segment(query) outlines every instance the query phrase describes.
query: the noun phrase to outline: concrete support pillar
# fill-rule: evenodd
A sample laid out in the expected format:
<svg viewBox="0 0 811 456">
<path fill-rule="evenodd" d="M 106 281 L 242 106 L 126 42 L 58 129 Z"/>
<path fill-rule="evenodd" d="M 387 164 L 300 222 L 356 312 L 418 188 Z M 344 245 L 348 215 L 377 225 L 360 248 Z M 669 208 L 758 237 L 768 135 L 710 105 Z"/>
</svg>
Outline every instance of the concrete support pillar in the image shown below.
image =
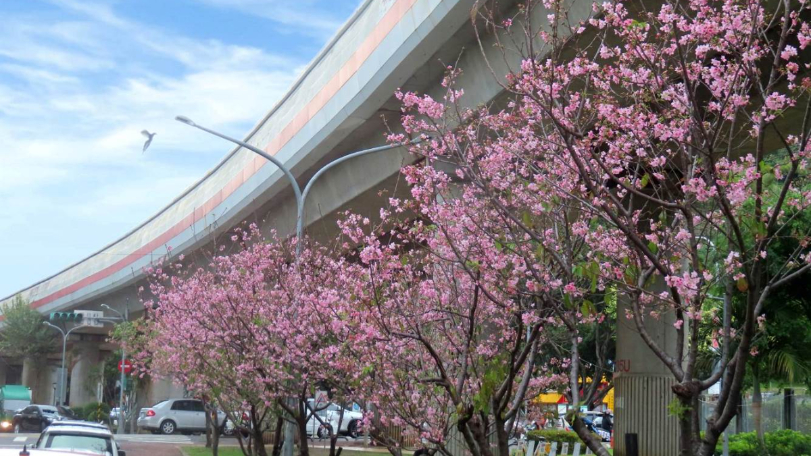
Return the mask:
<svg viewBox="0 0 811 456">
<path fill-rule="evenodd" d="M 32 394 L 32 403 L 42 403 L 40 402 L 46 398 L 42 398 L 40 392 L 40 372 L 43 366 L 40 360 L 28 357 L 23 359 L 22 380 L 22 384 L 30 389 Z"/>
<path fill-rule="evenodd" d="M 93 368 L 99 365 L 100 360 L 98 343 L 88 342 L 80 342 L 75 344 L 73 350 L 76 356 L 76 361 L 71 371 L 70 380 L 70 388 L 69 403 L 71 407 L 81 406 L 96 401 L 95 384 L 90 385 L 89 379 Z"/>
<path fill-rule="evenodd" d="M 678 456 L 678 420 L 668 414 L 668 405 L 675 396 L 670 387 L 676 383 L 671 373 L 640 337 L 633 321 L 626 318 L 627 302 L 619 298 L 617 316 L 617 357 L 614 376 L 615 400 L 614 455 L 619 456 L 627 456 L 626 434 L 636 434 L 639 456 Z M 646 316 L 646 328 L 653 339 L 665 350 L 673 355 L 676 347 L 676 332 L 673 325 L 676 317 L 671 313 L 661 316 L 658 320 Z"/>
</svg>

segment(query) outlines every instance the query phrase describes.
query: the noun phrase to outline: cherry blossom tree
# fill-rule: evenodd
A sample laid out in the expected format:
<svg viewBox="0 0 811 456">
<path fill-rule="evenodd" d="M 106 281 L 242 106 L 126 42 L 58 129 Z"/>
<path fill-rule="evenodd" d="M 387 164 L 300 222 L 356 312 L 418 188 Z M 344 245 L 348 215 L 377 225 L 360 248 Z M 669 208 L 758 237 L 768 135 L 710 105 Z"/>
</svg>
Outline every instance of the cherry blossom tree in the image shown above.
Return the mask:
<svg viewBox="0 0 811 456">
<path fill-rule="evenodd" d="M 344 303 L 351 303 L 350 294 L 356 291 L 359 277 L 345 261 L 325 247 L 313 243 L 294 256 L 294 241 L 282 241 L 273 236 L 265 240 L 253 225 L 231 236 L 237 251 L 214 256 L 207 265 L 187 266 L 182 257 L 164 263 L 152 270 L 150 292 L 154 298 L 145 302 L 145 308 L 151 309 L 149 333 L 143 340 L 141 356 L 150 362 L 144 364 L 150 373 L 173 379 L 199 395 L 213 398 L 234 423 L 242 423 L 242 430 L 252 435 L 244 453 L 265 456 L 262 434 L 274 423 L 278 437 L 281 433 L 279 417 L 285 415 L 294 421 L 300 435 L 299 454 L 308 455 L 307 422 L 313 416 L 330 431 L 331 455 L 336 453 L 337 429 L 322 421 L 308 401 L 317 388 L 329 388 L 334 401 L 351 403 L 358 380 L 356 366 L 347 360 L 355 349 L 349 338 L 353 327 L 347 316 Z M 278 454 L 282 444 L 279 437 L 273 451 Z M 243 412 L 249 419 L 240 419 Z"/>
<path fill-rule="evenodd" d="M 400 426 L 414 433 L 434 451 L 451 455 L 451 439 L 458 439 L 472 454 L 490 456 L 496 447 L 500 454 L 507 454 L 509 437 L 526 399 L 550 387 L 557 387 L 567 381 L 536 362 L 546 326 L 561 324 L 561 319 L 551 307 L 545 293 L 527 291 L 525 262 L 504 250 L 510 239 L 484 236 L 474 225 L 481 222 L 480 211 L 473 217 L 461 203 L 465 198 L 449 198 L 439 204 L 436 193 L 419 193 L 426 188 L 414 185 L 415 198 L 408 201 L 391 200 L 391 211 L 382 210 L 383 223 L 395 225 L 393 229 L 371 228 L 368 220 L 351 215 L 341 225 L 350 245 L 358 245 L 357 260 L 365 267 L 370 291 L 356 306 L 362 313 L 363 327 L 359 344 L 369 348 L 362 356 L 369 402 L 376 406 L 381 424 Z M 417 211 L 431 220 L 402 222 L 404 215 Z"/>
<path fill-rule="evenodd" d="M 426 134 L 434 138 L 411 148 L 426 161 L 407 170 L 420 213 L 433 222 L 448 240 L 445 257 L 463 258 L 486 239 L 503 247 L 483 255 L 498 272 L 518 266 L 526 273 L 526 291 L 539 293 L 572 335 L 572 359 L 577 359 L 577 324 L 588 315 L 587 295 L 614 288 L 628 311 L 619 316 L 633 323 L 645 344 L 672 373 L 674 401 L 670 408 L 679 418 L 681 454 L 712 455 L 718 438 L 735 414 L 753 339 L 761 331 L 764 306 L 772 292 L 810 269 L 809 233 L 790 229 L 792 219 L 808 210 L 811 194 L 796 183 L 809 171 L 811 111 L 805 49 L 811 40 L 807 2 L 740 0 L 664 2 L 654 11 L 628 9 L 621 1 L 595 4 L 590 18 L 576 18 L 563 1 L 528 2 L 517 17 L 485 21 L 497 33 L 527 38 L 521 66 L 506 77 L 504 109 L 464 109 L 459 101 L 464 91 L 454 86 L 455 68 L 446 82 L 448 89 L 443 101 L 410 93 L 399 95 L 404 104 L 406 135 Z M 670 353 L 647 332 L 646 320 L 675 316 L 676 348 Z M 721 353 L 721 368 L 700 378 L 697 364 L 702 334 L 709 334 Z M 707 420 L 706 434 L 699 433 L 699 395 L 724 377 L 718 406 Z M 741 295 L 746 303 L 742 318 L 721 320 L 717 296 Z M 768 253 L 775 241 L 793 238 L 797 247 L 776 266 Z M 786 160 L 774 166 L 763 160 L 775 149 L 783 149 Z M 532 21 L 535 9 L 544 9 L 547 22 L 538 28 Z M 461 245 L 453 230 L 461 226 L 472 234 Z M 565 312 L 577 298 L 583 307 L 573 317 Z M 773 193 L 763 182 L 769 175 L 781 183 Z M 572 368 L 570 389 L 577 403 L 576 368 Z M 454 178 L 466 183 L 452 190 Z M 476 272 L 466 261 L 461 267 Z"/>
</svg>

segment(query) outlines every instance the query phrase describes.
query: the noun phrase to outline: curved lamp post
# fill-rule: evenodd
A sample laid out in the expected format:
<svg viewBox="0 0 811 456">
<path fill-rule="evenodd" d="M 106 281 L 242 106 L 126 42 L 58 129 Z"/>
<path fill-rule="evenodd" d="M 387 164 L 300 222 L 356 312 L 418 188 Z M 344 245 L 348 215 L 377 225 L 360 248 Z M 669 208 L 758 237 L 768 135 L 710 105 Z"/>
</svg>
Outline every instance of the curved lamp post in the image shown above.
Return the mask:
<svg viewBox="0 0 811 456">
<path fill-rule="evenodd" d="M 251 151 L 273 163 L 283 172 L 290 183 L 294 191 L 297 205 L 296 234 L 297 243 L 296 248 L 296 257 L 300 256 L 303 243 L 303 229 L 306 199 L 315 181 L 331 168 L 357 157 L 385 151 L 406 145 L 420 143 L 422 139 L 413 140 L 405 143 L 384 145 L 351 153 L 341 157 L 325 165 L 316 172 L 307 183 L 303 191 L 290 170 L 276 158 L 264 151 L 254 146 L 197 124 L 185 116 L 176 116 L 175 120 L 231 142 Z"/>
<path fill-rule="evenodd" d="M 66 347 L 67 339 L 71 332 L 77 329 L 87 327 L 86 325 L 75 326 L 66 332 L 61 328 L 44 320 L 43 324 L 55 329 L 61 333 L 63 337 L 63 344 L 61 364 L 60 383 L 59 393 L 60 397 L 58 398 L 57 405 L 63 405 L 64 398 L 66 391 L 66 373 L 65 369 Z"/>
</svg>

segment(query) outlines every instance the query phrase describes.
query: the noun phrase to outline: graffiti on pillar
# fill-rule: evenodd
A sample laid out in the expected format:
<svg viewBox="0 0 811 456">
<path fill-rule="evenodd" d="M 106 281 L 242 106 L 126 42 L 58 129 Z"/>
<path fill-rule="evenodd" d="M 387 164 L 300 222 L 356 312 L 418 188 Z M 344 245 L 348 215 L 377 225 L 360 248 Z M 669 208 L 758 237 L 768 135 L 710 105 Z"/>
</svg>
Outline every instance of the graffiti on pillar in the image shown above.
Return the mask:
<svg viewBox="0 0 811 456">
<path fill-rule="evenodd" d="M 631 360 L 625 359 L 620 359 L 622 360 L 617 360 L 615 367 L 615 372 L 626 373 L 630 372 L 631 370 Z"/>
</svg>

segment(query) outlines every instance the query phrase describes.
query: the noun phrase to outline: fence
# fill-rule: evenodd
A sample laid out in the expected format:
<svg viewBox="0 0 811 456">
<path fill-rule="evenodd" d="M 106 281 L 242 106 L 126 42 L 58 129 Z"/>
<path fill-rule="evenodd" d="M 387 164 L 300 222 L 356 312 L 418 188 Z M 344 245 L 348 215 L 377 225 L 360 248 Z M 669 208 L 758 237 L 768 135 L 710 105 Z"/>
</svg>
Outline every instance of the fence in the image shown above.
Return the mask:
<svg viewBox="0 0 811 456">
<path fill-rule="evenodd" d="M 792 429 L 804 433 L 811 433 L 811 396 L 805 395 L 774 393 L 764 393 L 762 398 L 761 415 L 762 428 L 764 432 L 772 432 L 784 429 Z M 741 414 L 733 419 L 727 429 L 727 433 L 746 432 L 755 432 L 755 411 L 752 405 L 752 397 L 745 397 L 742 402 Z M 706 418 L 710 416 L 714 410 L 715 402 L 702 402 L 700 421 L 702 430 L 706 430 Z"/>
</svg>

